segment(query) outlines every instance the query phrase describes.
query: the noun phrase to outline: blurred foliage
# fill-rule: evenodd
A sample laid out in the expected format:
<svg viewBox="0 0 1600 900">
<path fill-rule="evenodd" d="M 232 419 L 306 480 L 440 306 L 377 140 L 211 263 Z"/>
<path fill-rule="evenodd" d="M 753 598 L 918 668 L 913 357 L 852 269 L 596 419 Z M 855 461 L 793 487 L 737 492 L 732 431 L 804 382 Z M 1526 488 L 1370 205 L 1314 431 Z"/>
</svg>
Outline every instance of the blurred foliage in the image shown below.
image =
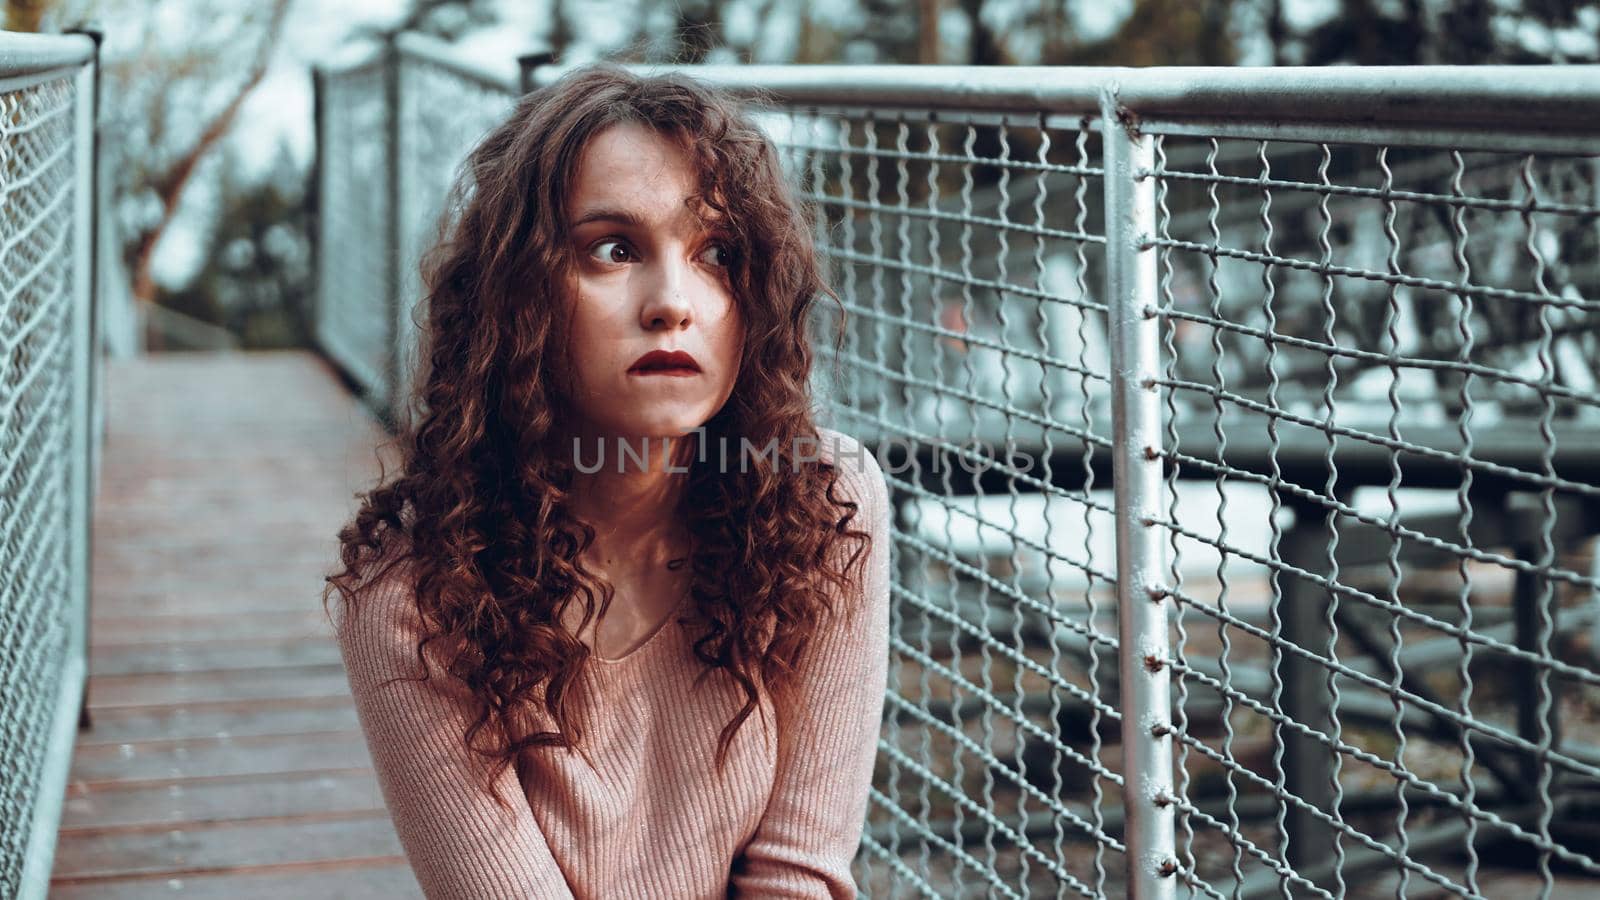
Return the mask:
<svg viewBox="0 0 1600 900">
<path fill-rule="evenodd" d="M 1339 63 L 1370 65 L 1441 64 L 1518 64 L 1595 61 L 1599 57 L 1590 49 L 1565 50 L 1553 33 L 1562 31 L 1593 32 L 1600 23 L 1600 4 L 1589 0 L 1453 0 L 1443 3 L 1420 0 L 1340 0 L 1337 15 L 1318 25 L 1297 31 L 1284 23 L 1283 0 L 1267 3 L 1266 35 L 1273 47 L 1275 64 L 1320 65 Z"/>
<path fill-rule="evenodd" d="M 235 333 L 244 349 L 271 349 L 309 346 L 313 291 L 306 194 L 308 174 L 296 165 L 287 147 L 281 144 L 270 176 L 257 183 L 240 183 L 233 174 L 239 167 L 229 164 L 222 166 L 221 203 L 217 227 L 208 237 L 204 253 L 205 263 L 196 277 L 180 291 L 164 291 L 157 299 L 164 306 Z"/>
<path fill-rule="evenodd" d="M 155 280 L 154 258 L 180 214 L 220 185 L 225 193 L 216 200 L 224 218 L 238 205 L 238 185 L 227 179 L 238 168 L 221 157 L 244 103 L 265 76 L 274 55 L 292 2 L 284 0 L 242 5 L 223 0 L 61 0 L 49 8 L 48 31 L 92 22 L 103 34 L 100 52 L 101 133 L 116 136 L 101 152 L 116 156 L 106 171 L 105 206 L 101 213 L 114 221 L 121 249 L 122 271 L 135 302 L 157 303 L 215 325 L 230 317 L 224 296 L 179 298 Z M 179 227 L 173 240 L 190 240 L 190 229 Z M 192 295 L 197 288 L 191 283 L 177 294 Z M 202 226 L 198 239 L 215 241 Z M 223 220 L 213 227 L 225 230 L 235 226 Z M 291 176 L 303 183 L 304 171 Z"/>
<path fill-rule="evenodd" d="M 1063 41 L 1054 48 L 1058 56 L 1045 64 L 1099 66 L 1216 65 L 1233 65 L 1237 60 L 1237 53 L 1229 27 L 1231 9 L 1239 4 L 1224 0 L 1140 0 L 1129 17 L 1115 34 L 1101 41 L 1079 44 Z"/>
<path fill-rule="evenodd" d="M 1010 65 L 1210 65 L 1449 64 L 1578 62 L 1599 60 L 1594 40 L 1562 40 L 1560 32 L 1580 34 L 1600 29 L 1600 0 L 1132 0 L 1121 13 L 1104 10 L 1102 0 L 848 0 L 822 9 L 803 2 L 700 0 L 643 1 L 634 17 L 634 33 L 607 54 L 626 61 L 695 63 L 702 61 Z M 414 0 L 402 25 L 450 40 L 495 18 L 495 0 Z M 530 36 L 530 43 L 546 42 L 559 56 L 577 41 L 581 18 L 591 12 L 587 0 L 554 0 L 549 32 Z M 774 19 L 793 20 L 794 39 L 781 46 L 761 45 L 744 21 L 765 24 Z M 1084 27 L 1091 5 L 1100 10 L 1091 18 L 1120 20 L 1108 35 L 1090 35 Z"/>
<path fill-rule="evenodd" d="M 53 0 L 5 0 L 4 28 L 9 31 L 28 32 L 38 32 L 45 13 L 52 4 Z"/>
</svg>

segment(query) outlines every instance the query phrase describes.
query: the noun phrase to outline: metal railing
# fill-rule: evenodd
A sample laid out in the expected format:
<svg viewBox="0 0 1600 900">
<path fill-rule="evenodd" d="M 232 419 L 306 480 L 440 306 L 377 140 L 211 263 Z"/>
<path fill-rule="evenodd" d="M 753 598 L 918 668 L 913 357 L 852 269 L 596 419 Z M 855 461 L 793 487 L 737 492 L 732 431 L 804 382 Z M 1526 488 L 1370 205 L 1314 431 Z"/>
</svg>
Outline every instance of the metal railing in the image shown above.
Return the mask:
<svg viewBox="0 0 1600 900">
<path fill-rule="evenodd" d="M 90 505 L 98 463 L 101 418 L 97 414 L 94 308 L 96 40 L 89 35 L 4 35 L 0 34 L 0 644 L 0 897 L 44 897 L 48 883 L 73 745 L 82 713 L 85 689 Z"/>
<path fill-rule="evenodd" d="M 1414 886 L 1466 897 L 1506 895 L 1504 865 L 1526 869 L 1521 896 L 1600 874 L 1591 824 L 1600 795 L 1600 579 L 1595 550 L 1600 474 L 1600 72 L 1593 67 L 1274 70 L 699 66 L 683 70 L 733 90 L 777 99 L 758 107 L 802 194 L 819 209 L 817 236 L 849 313 L 848 345 L 818 370 L 824 417 L 880 451 L 896 500 L 893 654 L 880 762 L 856 877 L 867 896 L 1402 896 Z M 347 266 L 372 230 L 333 234 L 332 216 L 364 199 L 324 179 L 324 266 Z M 428 166 L 444 172 L 477 135 L 433 129 Z M 504 114 L 514 85 L 501 79 L 471 114 Z M 335 143 L 323 136 L 328 173 L 365 150 Z M 426 96 L 400 90 L 402 107 L 458 107 Z M 540 66 L 523 83 L 546 84 L 563 70 Z"/>
<path fill-rule="evenodd" d="M 474 142 L 508 114 L 520 87 L 514 60 L 508 73 L 494 73 L 451 52 L 447 44 L 419 33 L 390 34 L 377 51 L 315 67 L 317 138 L 316 336 L 322 348 L 362 390 L 373 409 L 388 422 L 399 421 L 415 363 L 416 324 L 412 318 L 421 290 L 417 264 L 428 229 L 437 216 L 454 171 Z"/>
</svg>

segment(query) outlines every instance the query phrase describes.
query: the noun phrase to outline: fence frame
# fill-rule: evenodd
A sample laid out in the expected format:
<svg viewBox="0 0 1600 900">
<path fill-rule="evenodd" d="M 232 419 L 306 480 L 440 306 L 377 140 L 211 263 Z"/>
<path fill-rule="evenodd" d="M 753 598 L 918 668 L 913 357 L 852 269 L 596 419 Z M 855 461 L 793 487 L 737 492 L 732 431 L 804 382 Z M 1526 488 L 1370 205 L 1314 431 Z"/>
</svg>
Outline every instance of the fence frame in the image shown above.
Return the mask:
<svg viewBox="0 0 1600 900">
<path fill-rule="evenodd" d="M 1153 136 L 1168 135 L 1366 145 L 1415 144 L 1464 150 L 1589 155 L 1600 151 L 1600 66 L 1543 67 L 1134 68 L 785 65 L 624 65 L 639 74 L 681 72 L 739 94 L 790 107 L 818 106 L 833 110 L 959 112 L 972 121 L 1002 121 L 1007 114 L 1027 113 L 1047 128 L 1093 128 L 1103 140 L 1107 319 L 1110 332 L 1115 533 L 1123 759 L 1129 894 L 1137 898 L 1173 898 L 1183 873 L 1176 852 L 1176 798 L 1173 785 L 1169 611 L 1172 606 L 1159 504 L 1164 488 L 1160 376 L 1161 370 L 1158 217 Z M 540 53 L 523 56 L 517 84 L 457 60 L 462 75 L 524 92 L 548 85 L 571 68 Z M 1286 615 L 1286 639 L 1314 646 L 1322 623 Z M 1289 777 L 1289 793 L 1312 798 L 1325 774 L 1315 765 Z M 1324 832 L 1321 823 L 1297 814 L 1302 839 L 1289 843 L 1295 854 L 1306 853 L 1306 836 Z M 406 34 L 399 43 L 406 52 L 435 53 L 433 45 Z M 1320 700 L 1314 689 L 1285 698 L 1287 703 L 1312 709 Z"/>
<path fill-rule="evenodd" d="M 1159 376 L 1158 253 L 1151 239 L 1157 228 L 1153 141 L 1119 105 L 1118 84 L 1109 81 L 1100 95 L 1107 263 L 1105 292 L 1110 340 L 1113 478 L 1119 643 L 1118 665 L 1124 716 L 1121 721 L 1129 895 L 1137 900 L 1174 898 L 1177 867 L 1173 772 L 1167 593 L 1162 586 L 1167 565 L 1162 533 L 1150 526 L 1162 515 L 1158 505 L 1163 489 Z"/>
<path fill-rule="evenodd" d="M 47 894 L 77 728 L 87 726 L 87 659 L 92 501 L 99 474 L 98 457 L 101 443 L 99 323 L 96 276 L 96 246 L 98 217 L 97 138 L 100 33 L 87 27 L 65 35 L 0 33 L 0 92 L 13 92 L 68 76 L 75 82 L 73 128 L 73 186 L 71 266 L 73 291 L 70 300 L 70 369 L 66 374 L 73 387 L 68 405 L 70 458 L 67 462 L 68 501 L 67 506 L 67 590 L 61 601 L 69 607 L 66 655 L 57 686 L 51 723 L 19 877 L 19 898 L 43 898 Z"/>
</svg>

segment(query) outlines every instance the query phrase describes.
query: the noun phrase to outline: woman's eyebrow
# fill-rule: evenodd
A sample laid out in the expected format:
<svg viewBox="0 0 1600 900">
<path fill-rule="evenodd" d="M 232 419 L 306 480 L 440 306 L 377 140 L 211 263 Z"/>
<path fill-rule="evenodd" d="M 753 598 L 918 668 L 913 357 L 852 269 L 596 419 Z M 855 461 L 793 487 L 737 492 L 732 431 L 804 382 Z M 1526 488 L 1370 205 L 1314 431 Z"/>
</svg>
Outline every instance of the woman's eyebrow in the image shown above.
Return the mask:
<svg viewBox="0 0 1600 900">
<path fill-rule="evenodd" d="M 582 212 L 572 220 L 568 226 L 570 230 L 575 230 L 583 225 L 597 221 L 607 221 L 622 224 L 642 231 L 649 227 L 647 222 L 640 216 L 631 210 L 613 207 L 596 207 Z M 717 216 L 703 220 L 700 224 L 701 230 L 708 233 L 726 232 L 728 228 L 724 217 Z"/>
<path fill-rule="evenodd" d="M 616 208 L 602 207 L 587 210 L 572 220 L 569 227 L 574 229 L 590 222 L 597 221 L 611 221 L 642 229 L 647 226 L 642 218 L 629 210 Z"/>
</svg>

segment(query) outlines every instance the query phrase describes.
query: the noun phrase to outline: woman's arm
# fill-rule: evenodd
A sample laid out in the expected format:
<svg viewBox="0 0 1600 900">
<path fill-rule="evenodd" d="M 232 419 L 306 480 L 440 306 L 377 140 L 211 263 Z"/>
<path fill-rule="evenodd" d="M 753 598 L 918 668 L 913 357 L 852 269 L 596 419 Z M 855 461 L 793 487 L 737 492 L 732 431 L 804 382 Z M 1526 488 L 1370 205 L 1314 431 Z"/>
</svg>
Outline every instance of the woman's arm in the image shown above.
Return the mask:
<svg viewBox="0 0 1600 900">
<path fill-rule="evenodd" d="M 406 855 L 426 896 L 432 900 L 477 900 L 481 898 L 571 898 L 573 894 L 531 812 L 513 766 L 506 768 L 496 786 L 511 808 L 503 810 L 483 788 L 489 761 L 466 747 L 463 736 L 471 717 L 471 695 L 465 684 L 444 669 L 437 641 L 425 648 L 429 672 L 427 681 L 387 679 L 422 675 L 416 653 L 421 621 L 413 602 L 412 581 L 398 574 L 410 568 L 399 564 L 358 597 L 353 618 L 347 613 L 337 625 L 337 634 L 355 704 L 387 806 Z"/>
<path fill-rule="evenodd" d="M 885 700 L 888 657 L 890 528 L 888 494 L 881 467 L 870 454 L 853 455 L 860 444 L 841 435 L 836 462 L 844 495 L 860 505 L 851 526 L 873 534 L 861 592 L 845 597 L 846 615 L 813 638 L 798 666 L 792 701 L 777 705 L 777 774 L 768 806 L 757 829 L 731 870 L 730 896 L 746 898 L 855 898 L 857 889 L 850 870 L 863 831 Z M 841 542 L 845 559 L 855 543 Z"/>
</svg>

